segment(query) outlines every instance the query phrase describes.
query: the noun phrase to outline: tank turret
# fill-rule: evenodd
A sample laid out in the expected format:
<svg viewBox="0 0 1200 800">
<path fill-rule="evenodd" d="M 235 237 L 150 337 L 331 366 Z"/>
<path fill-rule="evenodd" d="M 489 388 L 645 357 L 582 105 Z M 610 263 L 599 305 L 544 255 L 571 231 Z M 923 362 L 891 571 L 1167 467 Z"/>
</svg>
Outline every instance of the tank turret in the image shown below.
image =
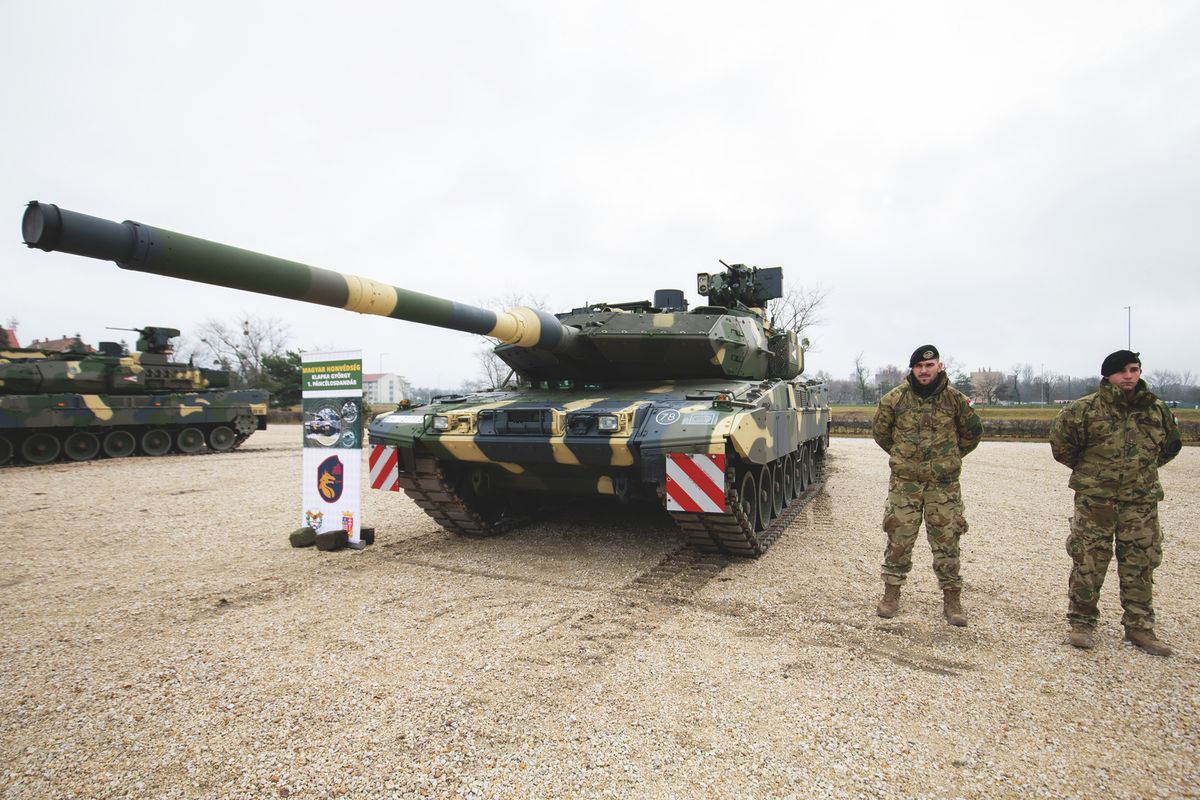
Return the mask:
<svg viewBox="0 0 1200 800">
<path fill-rule="evenodd" d="M 179 331 L 171 328 L 147 327 L 140 329 L 124 329 L 139 331 L 138 351 L 129 354 L 114 342 L 101 342 L 97 353 L 71 351 L 59 352 L 30 348 L 5 350 L 0 361 L 0 395 L 66 392 L 130 395 L 226 388 L 231 384 L 228 371 L 203 368 L 170 361 L 170 339 L 179 335 Z"/>
<path fill-rule="evenodd" d="M 765 303 L 782 294 L 782 270 L 731 265 L 723 273 L 699 275 L 698 288 L 713 304 L 688 311 L 679 290 L 659 290 L 653 302 L 598 303 L 556 315 L 522 306 L 497 312 L 355 276 L 216 243 L 132 221 L 119 223 L 36 202 L 29 203 L 22 222 L 23 238 L 28 247 L 114 261 L 119 267 L 490 336 L 500 341 L 497 353 L 519 374 L 531 381 L 553 380 L 688 379 L 726 377 L 757 379 L 794 377 L 803 370 L 802 354 L 792 331 L 771 332 L 765 325 Z"/>
</svg>

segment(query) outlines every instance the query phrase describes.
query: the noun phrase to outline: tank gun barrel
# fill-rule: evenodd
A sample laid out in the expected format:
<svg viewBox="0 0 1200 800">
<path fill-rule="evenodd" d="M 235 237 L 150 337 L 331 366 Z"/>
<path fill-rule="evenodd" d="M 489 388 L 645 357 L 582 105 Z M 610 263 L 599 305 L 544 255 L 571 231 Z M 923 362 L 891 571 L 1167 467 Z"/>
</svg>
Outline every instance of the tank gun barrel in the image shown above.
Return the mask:
<svg viewBox="0 0 1200 800">
<path fill-rule="evenodd" d="M 112 261 L 122 268 L 301 301 L 493 337 L 506 344 L 561 352 L 569 350 L 579 329 L 563 325 L 551 314 L 522 306 L 498 312 L 388 285 L 363 277 L 337 272 L 193 237 L 133 221 L 118 222 L 63 209 L 55 205 L 33 201 L 28 204 L 22 220 L 22 238 L 28 247 Z"/>
</svg>

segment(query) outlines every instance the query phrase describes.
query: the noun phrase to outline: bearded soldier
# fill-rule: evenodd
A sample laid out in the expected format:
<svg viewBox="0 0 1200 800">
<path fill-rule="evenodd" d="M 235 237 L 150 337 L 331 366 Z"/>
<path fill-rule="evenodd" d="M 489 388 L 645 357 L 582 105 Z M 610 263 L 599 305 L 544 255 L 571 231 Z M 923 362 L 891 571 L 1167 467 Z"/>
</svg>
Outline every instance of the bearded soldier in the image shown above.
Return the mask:
<svg viewBox="0 0 1200 800">
<path fill-rule="evenodd" d="M 983 431 L 980 419 L 963 394 L 950 385 L 936 346 L 923 344 L 910 356 L 910 372 L 901 384 L 884 395 L 875 414 L 872 431 L 875 440 L 890 456 L 891 475 L 883 525 L 888 538 L 882 570 L 884 593 L 875 613 L 889 619 L 898 613 L 900 590 L 912 565 L 911 553 L 923 519 L 933 556 L 933 568 L 943 593 L 943 613 L 949 625 L 966 626 L 967 618 L 961 604 L 962 580 L 959 573 L 960 537 L 968 529 L 959 481 L 962 458 L 978 446 Z"/>
<path fill-rule="evenodd" d="M 1169 656 L 1173 650 L 1155 637 L 1152 601 L 1153 570 L 1162 562 L 1161 537 L 1156 503 L 1164 497 L 1157 470 L 1176 456 L 1182 445 L 1177 423 L 1163 402 L 1150 392 L 1141 376 L 1140 354 L 1124 349 L 1107 356 L 1102 364 L 1099 390 L 1069 404 L 1057 417 L 1050 432 L 1053 458 L 1072 469 L 1069 487 L 1075 490 L 1074 510 L 1067 547 L 1073 563 L 1069 581 L 1069 644 L 1084 649 L 1093 648 L 1100 590 L 1115 547 L 1126 641 L 1152 655 Z"/>
</svg>

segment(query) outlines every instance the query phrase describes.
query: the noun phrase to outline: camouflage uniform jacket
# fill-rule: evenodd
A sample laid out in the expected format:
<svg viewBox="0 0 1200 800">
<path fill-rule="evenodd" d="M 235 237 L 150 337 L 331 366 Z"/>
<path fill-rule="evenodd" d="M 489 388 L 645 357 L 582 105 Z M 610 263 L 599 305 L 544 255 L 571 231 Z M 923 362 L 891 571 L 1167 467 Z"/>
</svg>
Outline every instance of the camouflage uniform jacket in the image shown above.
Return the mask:
<svg viewBox="0 0 1200 800">
<path fill-rule="evenodd" d="M 913 390 L 911 373 L 902 384 L 885 394 L 881 400 L 873 421 L 872 433 L 876 443 L 889 453 L 892 478 L 905 481 L 950 483 L 957 480 L 960 474 L 962 458 L 977 447 L 982 437 L 982 422 L 962 393 L 948 384 L 947 376 L 943 372 L 937 376 L 933 393 L 924 399 Z"/>
<path fill-rule="evenodd" d="M 1071 403 L 1056 418 L 1051 428 L 1050 441 L 1054 459 L 1073 469 L 1068 486 L 1084 495 L 1105 500 L 1148 503 L 1160 501 L 1164 495 L 1158 476 L 1158 468 L 1173 459 L 1183 446 L 1175 418 L 1162 401 L 1149 391 L 1144 381 L 1139 381 L 1132 399 L 1127 399 L 1120 387 L 1103 380 L 1098 391 Z"/>
</svg>

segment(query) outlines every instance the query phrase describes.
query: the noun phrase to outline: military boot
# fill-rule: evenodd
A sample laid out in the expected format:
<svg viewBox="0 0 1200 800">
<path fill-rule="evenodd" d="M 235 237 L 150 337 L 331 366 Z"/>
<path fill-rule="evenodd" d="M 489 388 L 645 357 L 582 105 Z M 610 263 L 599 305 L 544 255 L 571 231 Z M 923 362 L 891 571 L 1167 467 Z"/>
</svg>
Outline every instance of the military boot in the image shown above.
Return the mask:
<svg viewBox="0 0 1200 800">
<path fill-rule="evenodd" d="M 943 592 L 944 600 L 943 614 L 948 624 L 953 626 L 962 627 L 967 626 L 967 617 L 961 605 L 960 599 L 961 589 L 946 589 Z"/>
<path fill-rule="evenodd" d="M 1094 645 L 1094 631 L 1093 627 L 1080 623 L 1072 623 L 1068 639 L 1068 643 L 1076 648 L 1085 649 L 1092 649 Z"/>
<path fill-rule="evenodd" d="M 1135 629 L 1125 628 L 1125 640 L 1144 652 L 1157 656 L 1170 656 L 1173 652 L 1172 648 L 1157 639 L 1152 629 Z"/>
<path fill-rule="evenodd" d="M 885 618 L 893 618 L 898 612 L 898 608 L 900 593 L 900 585 L 885 583 L 884 595 L 877 606 L 876 612 L 878 616 Z"/>
</svg>

